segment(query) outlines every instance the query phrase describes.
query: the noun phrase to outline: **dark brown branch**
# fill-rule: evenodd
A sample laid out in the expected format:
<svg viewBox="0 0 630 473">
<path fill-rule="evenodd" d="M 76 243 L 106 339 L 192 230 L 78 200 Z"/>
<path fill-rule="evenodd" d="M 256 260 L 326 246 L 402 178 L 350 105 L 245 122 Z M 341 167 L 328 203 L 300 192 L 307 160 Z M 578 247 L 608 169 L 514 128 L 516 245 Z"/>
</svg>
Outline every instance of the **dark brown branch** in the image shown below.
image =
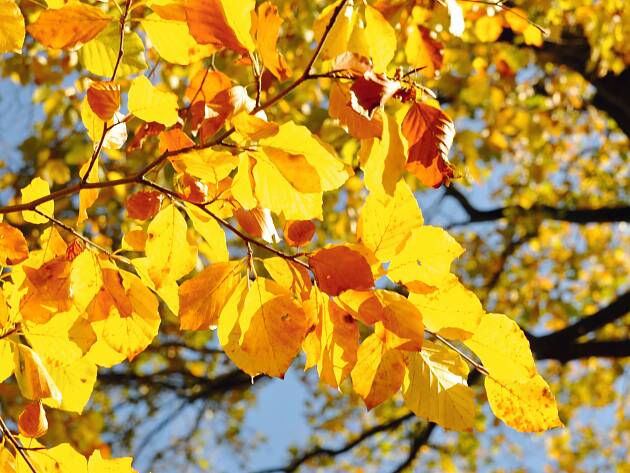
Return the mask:
<svg viewBox="0 0 630 473">
<path fill-rule="evenodd" d="M 391 473 L 403 473 L 407 468 L 411 467 L 423 445 L 426 445 L 432 433 L 437 426 L 434 422 L 430 422 L 418 433 L 412 437 L 410 449 L 405 460 L 396 467 Z"/>
<path fill-rule="evenodd" d="M 536 205 L 529 209 L 518 206 L 508 206 L 485 210 L 481 210 L 475 207 L 461 191 L 454 186 L 449 186 L 445 191 L 446 195 L 453 197 L 467 213 L 469 218 L 464 224 L 494 221 L 506 218 L 533 216 L 543 219 L 549 219 L 579 224 L 621 222 L 630 222 L 630 206 L 606 207 L 595 209 L 564 209 L 543 205 Z"/>
<path fill-rule="evenodd" d="M 552 359 L 563 363 L 574 360 L 591 357 L 612 358 L 619 358 L 630 357 L 630 340 L 613 340 L 611 341 L 592 341 L 580 343 L 557 344 L 548 348 L 539 355 L 537 349 L 533 349 L 538 359 Z"/>
<path fill-rule="evenodd" d="M 318 456 L 326 456 L 333 457 L 344 453 L 352 449 L 364 441 L 379 433 L 395 429 L 408 420 L 414 417 L 414 413 L 409 413 L 385 423 L 377 425 L 364 431 L 357 437 L 338 448 L 330 448 L 317 446 L 307 451 L 293 460 L 286 466 L 279 467 L 255 471 L 255 473 L 289 473 L 295 471 L 304 463 Z"/>
</svg>

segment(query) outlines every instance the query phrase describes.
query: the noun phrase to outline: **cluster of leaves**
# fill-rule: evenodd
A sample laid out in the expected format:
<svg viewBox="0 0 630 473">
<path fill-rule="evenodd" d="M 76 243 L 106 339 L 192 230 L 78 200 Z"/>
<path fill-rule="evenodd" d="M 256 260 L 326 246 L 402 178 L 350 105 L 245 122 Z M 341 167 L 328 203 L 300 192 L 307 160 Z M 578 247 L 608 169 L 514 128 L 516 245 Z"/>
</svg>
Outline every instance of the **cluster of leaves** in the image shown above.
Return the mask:
<svg viewBox="0 0 630 473">
<path fill-rule="evenodd" d="M 76 109 L 91 141 L 91 152 L 78 159 L 76 175 L 53 188 L 40 176 L 21 188 L 21 198 L 0 210 L 9 220 L 0 224 L 0 262 L 8 268 L 0 294 L 0 381 L 14 374 L 22 396 L 37 403 L 28 405 L 18 438 L 3 426 L 3 442 L 14 441 L 10 453 L 0 453 L 7 469 L 25 462 L 36 471 L 54 471 L 52 464 L 67 464 L 70 471 L 98 471 L 105 467 L 98 451 L 87 460 L 65 444 L 48 450 L 23 448 L 45 432 L 42 405 L 80 414 L 90 398 L 99 367 L 110 367 L 141 354 L 159 333 L 161 304 L 179 317 L 180 330 L 217 330 L 219 344 L 234 363 L 247 374 L 282 377 L 301 350 L 324 383 L 339 389 L 347 378 L 370 410 L 401 391 L 406 405 L 416 414 L 449 429 L 471 430 L 475 416 L 472 391 L 467 384 L 470 365 L 484 374 L 488 400 L 495 415 L 517 430 L 538 432 L 561 425 L 552 391 L 537 371 L 525 334 L 507 315 L 485 313 L 479 300 L 451 271 L 451 264 L 464 250 L 444 229 L 424 224 L 422 213 L 407 181 L 410 174 L 428 188 L 447 184 L 457 174 L 447 158 L 455 132 L 453 123 L 425 88 L 408 79 L 416 71 L 433 78 L 443 62 L 442 47 L 417 15 L 405 16 L 400 40 L 387 18 L 405 8 L 404 2 L 337 2 L 323 9 L 313 28 L 315 48 L 300 75 L 294 72 L 277 45 L 283 18 L 271 2 L 212 0 L 128 2 L 118 12 L 79 2 L 51 2 L 48 9 L 27 12 L 28 26 L 18 5 L 8 0 L 0 20 L 0 52 L 21 50 L 26 32 L 47 50 L 77 51 L 82 70 L 90 73 Z M 314 80 L 328 83 L 329 116 L 360 142 L 355 169 L 307 127 L 290 120 L 270 120 L 266 112 L 301 85 Z M 325 194 L 362 180 L 369 193 L 358 217 L 354 241 L 335 243 L 318 240 L 319 248 L 295 253 L 291 248 L 309 247 L 322 216 Z M 105 191 L 122 192 L 129 221 L 120 248 L 111 249 L 79 232 L 93 224 L 91 214 Z M 210 65 L 192 69 L 181 98 L 165 84 L 154 85 L 146 62 L 143 37 L 163 62 L 189 66 L 215 55 L 232 60 L 237 72 L 230 76 Z M 505 25 L 529 44 L 541 44 L 542 32 L 514 9 L 489 17 L 467 9 L 479 41 L 496 41 Z M 78 194 L 76 226 L 57 219 L 56 203 Z M 456 1 L 447 1 L 448 11 L 453 36 L 464 34 L 464 13 Z M 141 155 L 140 167 L 128 174 L 117 173 L 114 164 L 134 153 Z M 399 43 L 404 44 L 411 74 L 390 67 Z M 16 225 L 48 225 L 30 246 Z M 245 256 L 228 244 L 228 233 L 244 244 Z M 254 78 L 253 99 L 244 85 L 250 69 Z M 114 468 L 131 472 L 130 460 L 118 460 Z M 122 189 L 133 184 L 142 188 L 127 197 Z M 276 223 L 282 227 L 286 248 L 281 249 Z M 136 20 L 141 34 L 128 28 L 129 18 Z M 324 72 L 312 72 L 317 61 L 323 61 Z M 72 236 L 66 242 L 59 230 Z"/>
</svg>

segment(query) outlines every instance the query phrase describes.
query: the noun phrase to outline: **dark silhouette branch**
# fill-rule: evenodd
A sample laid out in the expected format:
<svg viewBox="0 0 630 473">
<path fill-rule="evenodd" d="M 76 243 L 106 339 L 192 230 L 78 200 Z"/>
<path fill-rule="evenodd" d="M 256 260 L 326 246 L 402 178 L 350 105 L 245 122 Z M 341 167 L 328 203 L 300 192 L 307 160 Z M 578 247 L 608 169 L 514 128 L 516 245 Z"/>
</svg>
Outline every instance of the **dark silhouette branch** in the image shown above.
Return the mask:
<svg viewBox="0 0 630 473">
<path fill-rule="evenodd" d="M 579 359 L 592 357 L 611 358 L 619 358 L 630 357 L 630 340 L 613 340 L 611 341 L 591 341 L 582 343 L 564 344 L 549 347 L 539 355 L 536 349 L 534 349 L 538 359 L 552 359 L 563 363 Z"/>
<path fill-rule="evenodd" d="M 456 225 L 495 221 L 505 218 L 532 217 L 562 221 L 579 224 L 596 223 L 630 222 L 630 206 L 606 207 L 594 209 L 564 209 L 543 205 L 536 205 L 528 209 L 518 206 L 508 206 L 485 210 L 477 209 L 462 192 L 453 185 L 445 189 L 445 193 L 456 200 L 468 215 L 469 219 Z"/>
<path fill-rule="evenodd" d="M 432 433 L 437 426 L 434 422 L 429 422 L 419 433 L 412 437 L 410 449 L 405 460 L 396 467 L 391 473 L 402 473 L 413 464 L 419 452 L 423 445 L 426 445 Z"/>
</svg>

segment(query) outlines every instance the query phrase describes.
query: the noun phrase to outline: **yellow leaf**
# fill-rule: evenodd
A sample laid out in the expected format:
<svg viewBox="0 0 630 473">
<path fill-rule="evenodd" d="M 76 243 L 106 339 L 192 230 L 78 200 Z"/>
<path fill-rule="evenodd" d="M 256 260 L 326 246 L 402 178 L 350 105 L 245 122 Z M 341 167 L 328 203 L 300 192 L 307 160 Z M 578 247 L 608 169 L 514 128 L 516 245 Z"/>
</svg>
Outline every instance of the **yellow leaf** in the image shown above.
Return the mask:
<svg viewBox="0 0 630 473">
<path fill-rule="evenodd" d="M 528 378 L 536 375 L 536 366 L 528 340 L 518 324 L 503 314 L 485 314 L 472 337 L 464 341 L 465 345 L 473 351 L 480 359 L 483 365 L 489 372 L 492 377 L 503 379 L 513 379 Z"/>
<path fill-rule="evenodd" d="M 22 395 L 27 399 L 36 400 L 49 398 L 53 401 L 55 406 L 60 406 L 62 399 L 62 395 L 38 354 L 30 348 L 22 344 L 16 344 L 14 347 L 14 356 L 15 376 Z"/>
<path fill-rule="evenodd" d="M 319 290 L 315 287 L 307 304 L 311 306 L 308 310 L 313 310 L 317 315 L 318 322 L 312 335 L 317 339 L 317 350 L 309 355 L 317 359 L 317 370 L 321 380 L 332 387 L 338 388 L 343 380 L 349 375 L 356 363 L 359 344 L 359 329 L 356 321 Z"/>
<path fill-rule="evenodd" d="M 249 114 L 246 110 L 232 117 L 231 121 L 235 129 L 244 137 L 250 140 L 257 140 L 275 135 L 278 131 L 279 127 L 276 123 L 267 121 L 259 117 Z"/>
<path fill-rule="evenodd" d="M 523 32 L 523 37 L 526 44 L 535 46 L 539 47 L 543 45 L 544 39 L 543 33 L 535 26 L 529 23 Z"/>
<path fill-rule="evenodd" d="M 17 53 L 21 51 L 25 36 L 25 26 L 24 19 L 18 6 L 14 0 L 0 0 L 0 24 L 2 27 L 0 30 L 0 54 L 13 51 Z"/>
<path fill-rule="evenodd" d="M 128 360 L 132 360 L 135 356 L 146 348 L 157 334 L 160 323 L 160 316 L 158 312 L 158 301 L 150 290 L 142 283 L 138 277 L 120 269 L 118 279 L 112 279 L 111 283 L 117 283 L 122 290 L 117 298 L 111 302 L 113 306 L 108 316 L 104 321 L 103 328 L 103 339 L 116 351 L 126 356 Z"/>
<path fill-rule="evenodd" d="M 229 260 L 229 254 L 226 241 L 226 236 L 224 231 L 218 222 L 212 217 L 203 212 L 199 209 L 191 205 L 186 205 L 185 209 L 194 227 L 208 244 L 208 249 L 204 254 L 212 263 L 225 262 Z"/>
<path fill-rule="evenodd" d="M 59 9 L 51 9 L 43 11 L 34 23 L 30 24 L 27 28 L 28 32 L 37 40 L 48 47 L 56 49 L 70 49 L 81 43 L 85 43 L 97 36 L 113 19 L 97 7 L 77 2 L 72 2 Z"/>
<path fill-rule="evenodd" d="M 147 229 L 147 238 L 145 250 L 149 262 L 148 273 L 158 289 L 169 282 L 174 282 L 189 273 L 195 266 L 197 258 L 197 248 L 189 244 L 187 237 L 187 225 L 184 218 L 174 205 L 169 205 L 161 210 L 151 222 Z"/>
<path fill-rule="evenodd" d="M 377 9 L 371 6 L 367 5 L 365 9 L 366 31 L 370 54 L 376 72 L 385 72 L 388 64 L 394 56 L 397 44 L 394 28 L 390 24 Z"/>
<path fill-rule="evenodd" d="M 171 63 L 183 65 L 187 65 L 204 57 L 211 55 L 215 50 L 212 46 L 200 46 L 189 33 L 188 26 L 185 21 L 175 21 L 167 20 L 155 14 L 151 14 L 141 21 L 141 24 L 153 46 L 154 46 L 161 58 Z"/>
<path fill-rule="evenodd" d="M 364 178 L 366 186 L 371 192 L 381 194 L 394 195 L 398 182 L 401 178 L 405 169 L 407 152 L 405 141 L 401 137 L 399 125 L 394 117 L 385 114 L 383 130 L 381 139 L 376 138 L 362 143 L 361 158 L 368 160 L 363 166 L 365 174 Z"/>
<path fill-rule="evenodd" d="M 26 320 L 23 323 L 23 328 L 24 334 L 30 345 L 45 361 L 50 360 L 56 360 L 70 363 L 80 359 L 83 355 L 83 350 L 76 342 L 71 339 L 70 331 L 81 315 L 76 309 L 73 308 L 69 311 L 56 313 L 51 319 L 44 323 L 36 323 Z"/>
<path fill-rule="evenodd" d="M 116 22 L 105 29 L 95 38 L 85 44 L 79 51 L 79 60 L 86 69 L 94 74 L 111 78 L 117 60 L 120 37 L 120 25 Z M 143 71 L 147 67 L 143 42 L 137 33 L 132 31 L 127 31 L 124 36 L 123 45 L 123 55 L 117 71 L 117 77 L 126 76 Z"/>
<path fill-rule="evenodd" d="M 12 344 L 9 340 L 5 339 L 0 339 L 0 384 L 13 373 L 14 369 L 14 360 L 13 353 Z"/>
<path fill-rule="evenodd" d="M 345 52 L 349 49 L 349 42 L 354 23 L 354 8 L 350 5 L 346 5 L 339 14 L 328 35 L 327 39 L 322 48 L 320 56 L 323 59 L 332 59 Z M 315 22 L 313 28 L 315 40 L 319 42 L 325 30 L 331 19 L 333 13 L 339 3 L 339 1 L 327 6 L 322 12 Z"/>
<path fill-rule="evenodd" d="M 129 457 L 110 459 L 103 459 L 100 450 L 96 449 L 91 455 L 88 460 L 87 473 L 137 473 L 137 471 L 131 467 L 133 458 Z"/>
<path fill-rule="evenodd" d="M 179 288 L 179 296 L 180 300 L 179 307 L 180 330 L 199 330 L 216 329 L 221 311 L 241 279 L 242 261 L 233 261 L 212 264 L 194 277 L 185 281 Z"/>
<path fill-rule="evenodd" d="M 376 334 L 371 334 L 361 344 L 357 353 L 357 362 L 351 373 L 354 391 L 361 396 L 369 410 L 391 397 L 397 392 L 403 382 L 404 372 L 404 361 L 402 353 L 397 350 L 389 349 L 386 345 Z"/>
<path fill-rule="evenodd" d="M 405 53 L 409 64 L 417 67 L 422 68 L 419 72 L 426 77 L 433 78 L 441 69 L 443 62 L 443 45 L 438 41 L 431 37 L 431 31 L 423 26 L 412 26 L 407 33 L 407 41 L 405 45 Z"/>
<path fill-rule="evenodd" d="M 484 16 L 476 20 L 474 28 L 475 34 L 481 42 L 492 42 L 498 39 L 503 29 L 503 22 L 502 17 L 498 15 L 491 16 Z"/>
<path fill-rule="evenodd" d="M 47 182 L 39 177 L 37 177 L 32 180 L 30 184 L 23 188 L 21 192 L 22 198 L 22 203 L 28 203 L 38 199 L 50 195 L 50 188 Z M 49 221 L 47 218 L 32 211 L 23 211 L 22 216 L 27 222 L 37 224 L 46 223 Z M 41 204 L 36 207 L 37 210 L 46 215 L 53 217 L 54 215 L 54 200 L 49 200 L 49 201 Z"/>
<path fill-rule="evenodd" d="M 164 92 L 153 86 L 147 77 L 141 75 L 133 80 L 128 96 L 129 100 L 128 105 L 129 111 L 139 118 L 147 122 L 158 122 L 168 127 L 175 124 L 178 119 L 178 112 L 177 95 L 170 92 Z"/>
<path fill-rule="evenodd" d="M 0 264 L 4 265 L 15 265 L 25 260 L 28 256 L 28 248 L 26 240 L 21 231 L 4 222 L 0 222 Z"/>
<path fill-rule="evenodd" d="M 445 428 L 463 431 L 470 431 L 473 425 L 474 417 L 474 395 L 472 389 L 467 386 L 468 367 L 466 363 L 458 354 L 443 346 L 426 340 L 421 353 L 410 353 L 405 355 L 406 366 L 403 387 L 403 394 L 406 406 L 418 416 L 434 422 Z"/>
<path fill-rule="evenodd" d="M 413 230 L 403 246 L 396 247 L 396 252 L 388 269 L 388 277 L 394 282 L 404 284 L 411 292 L 422 292 L 428 289 L 440 286 L 453 280 L 454 276 L 450 272 L 450 266 L 453 260 L 461 255 L 464 251 L 454 238 L 441 228 L 430 226 L 423 226 Z"/>
<path fill-rule="evenodd" d="M 192 176 L 207 182 L 216 184 L 228 176 L 231 172 L 238 164 L 238 158 L 230 153 L 208 149 L 204 150 L 192 150 L 188 152 L 178 154 L 169 158 L 176 170 L 180 172 L 185 172 Z"/>
<path fill-rule="evenodd" d="M 269 279 L 258 277 L 248 289 L 248 278 L 243 278 L 226 304 L 219 319 L 218 330 L 219 340 L 226 353 L 239 368 L 252 376 L 265 373 L 270 376 L 283 377 L 299 350 L 306 331 L 306 320 L 304 312 L 288 291 Z"/>
<path fill-rule="evenodd" d="M 82 473 L 87 471 L 87 462 L 85 457 L 79 453 L 68 443 L 60 444 L 48 450 L 36 441 L 31 439 L 23 439 L 23 444 L 28 445 L 33 449 L 28 452 L 28 455 L 38 473 L 64 473 L 68 472 L 77 473 Z M 21 473 L 31 471 L 30 467 L 25 462 L 21 455 L 16 456 L 17 464 L 17 471 Z"/>
<path fill-rule="evenodd" d="M 73 301 L 75 305 L 81 313 L 85 312 L 88 308 L 93 299 L 97 296 L 103 286 L 103 276 L 98 255 L 90 249 L 86 249 L 71 262 L 72 267 L 70 275 L 70 286 L 73 297 Z"/>
<path fill-rule="evenodd" d="M 414 196 L 405 182 L 401 180 L 397 185 L 393 198 L 385 194 L 370 193 L 361 211 L 357 227 L 357 239 L 373 252 L 380 262 L 389 261 L 397 255 L 409 239 L 413 231 L 421 227 L 423 223 L 422 214 Z"/>
<path fill-rule="evenodd" d="M 44 359 L 44 363 L 50 375 L 59 389 L 62 395 L 62 400 L 59 406 L 47 400 L 43 400 L 45 404 L 67 411 L 74 412 L 81 414 L 90 397 L 96 380 L 97 372 L 96 365 L 84 358 L 72 362 Z"/>
<path fill-rule="evenodd" d="M 537 374 L 529 378 L 502 380 L 496 380 L 491 377 L 485 377 L 485 387 L 489 403 L 493 413 L 511 427 L 521 432 L 541 432 L 556 427 L 562 427 L 563 423 L 559 420 L 555 399 L 547 384 L 541 376 Z"/>
<path fill-rule="evenodd" d="M 292 155 L 303 156 L 308 164 L 315 170 L 316 176 L 313 176 L 319 183 L 318 187 L 323 191 L 330 191 L 339 188 L 351 175 L 342 162 L 337 158 L 333 149 L 322 142 L 305 127 L 290 121 L 281 125 L 277 134 L 259 141 L 261 145 L 278 149 Z M 304 180 L 310 178 L 311 176 L 304 176 Z"/>
<path fill-rule="evenodd" d="M 77 224 L 80 224 L 88 218 L 87 211 L 96 201 L 98 199 L 99 189 L 85 189 L 80 191 L 79 196 L 79 211 L 77 220 Z M 86 182 L 91 183 L 99 182 L 98 173 L 98 158 L 94 163 L 94 164 L 87 178 Z M 89 164 L 88 160 L 81 168 L 79 173 L 80 177 L 83 177 L 87 171 Z"/>
<path fill-rule="evenodd" d="M 475 332 L 484 313 L 483 309 L 479 300 L 473 292 L 466 288 L 455 278 L 449 282 L 435 290 L 424 293 L 411 293 L 408 298 L 421 312 L 426 328 L 445 337 L 464 340 L 468 338 Z"/>
<path fill-rule="evenodd" d="M 308 298 L 312 287 L 310 274 L 306 268 L 298 264 L 281 257 L 273 257 L 262 260 L 265 268 L 271 277 L 281 286 L 288 289 L 297 297 L 304 300 Z"/>
<path fill-rule="evenodd" d="M 16 460 L 14 456 L 10 452 L 7 448 L 0 448 L 0 471 L 7 473 L 17 473 L 16 468 Z"/>
</svg>

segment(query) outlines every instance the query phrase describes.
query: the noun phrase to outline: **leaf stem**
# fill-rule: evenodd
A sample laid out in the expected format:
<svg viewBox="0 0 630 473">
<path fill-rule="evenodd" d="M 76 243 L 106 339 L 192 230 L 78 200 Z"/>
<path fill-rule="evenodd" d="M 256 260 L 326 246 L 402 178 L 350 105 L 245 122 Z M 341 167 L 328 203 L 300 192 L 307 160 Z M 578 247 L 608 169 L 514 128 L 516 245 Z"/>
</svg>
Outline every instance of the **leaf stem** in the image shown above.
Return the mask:
<svg viewBox="0 0 630 473">
<path fill-rule="evenodd" d="M 9 440 L 15 449 L 23 458 L 32 473 L 38 473 L 30 458 L 8 427 L 0 415 L 0 430 L 4 436 Z"/>
</svg>

